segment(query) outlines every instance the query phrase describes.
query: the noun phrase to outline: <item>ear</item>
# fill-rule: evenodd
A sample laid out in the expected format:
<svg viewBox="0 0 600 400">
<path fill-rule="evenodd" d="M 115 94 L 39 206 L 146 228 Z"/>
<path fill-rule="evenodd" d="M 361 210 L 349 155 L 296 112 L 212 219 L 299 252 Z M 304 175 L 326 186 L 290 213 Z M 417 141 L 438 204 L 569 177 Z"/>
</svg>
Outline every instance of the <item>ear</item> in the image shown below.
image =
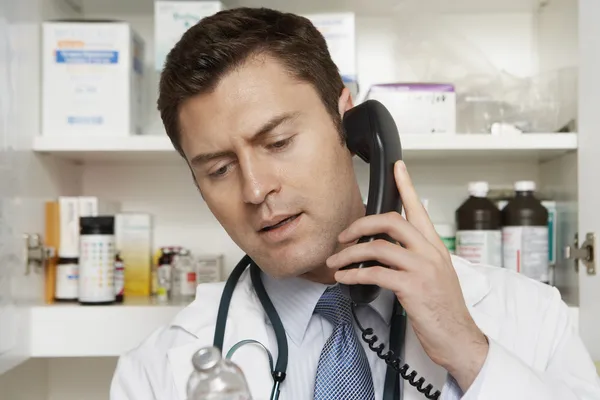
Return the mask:
<svg viewBox="0 0 600 400">
<path fill-rule="evenodd" d="M 342 118 L 346 111 L 350 109 L 354 106 L 353 104 L 352 97 L 350 91 L 347 87 L 344 87 L 339 98 L 338 103 L 338 110 L 340 114 L 340 118 L 341 116 Z"/>
</svg>

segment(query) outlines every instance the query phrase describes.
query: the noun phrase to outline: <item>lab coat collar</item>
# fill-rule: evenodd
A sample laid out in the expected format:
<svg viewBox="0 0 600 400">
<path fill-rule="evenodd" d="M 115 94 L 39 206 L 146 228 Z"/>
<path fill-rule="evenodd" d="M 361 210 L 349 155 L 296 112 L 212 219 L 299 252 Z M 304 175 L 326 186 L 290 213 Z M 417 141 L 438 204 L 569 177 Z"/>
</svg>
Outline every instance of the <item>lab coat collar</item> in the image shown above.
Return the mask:
<svg viewBox="0 0 600 400">
<path fill-rule="evenodd" d="M 452 263 L 459 280 L 465 301 L 466 305 L 470 308 L 474 307 L 478 303 L 486 297 L 491 292 L 491 284 L 487 276 L 468 261 L 462 258 L 452 255 Z"/>
</svg>

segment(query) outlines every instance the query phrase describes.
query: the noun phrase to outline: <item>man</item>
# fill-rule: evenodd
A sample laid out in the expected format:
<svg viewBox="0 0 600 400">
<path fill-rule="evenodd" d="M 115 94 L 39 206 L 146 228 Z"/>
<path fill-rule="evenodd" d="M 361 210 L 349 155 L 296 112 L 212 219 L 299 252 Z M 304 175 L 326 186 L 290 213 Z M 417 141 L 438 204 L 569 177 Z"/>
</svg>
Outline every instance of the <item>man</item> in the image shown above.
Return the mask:
<svg viewBox="0 0 600 400">
<path fill-rule="evenodd" d="M 449 255 L 430 222 L 402 161 L 395 166 L 396 183 L 404 204 L 406 219 L 397 213 L 366 217 L 349 150 L 345 146 L 341 116 L 354 105 L 329 55 L 323 38 L 307 19 L 270 10 L 241 8 L 221 12 L 192 27 L 169 54 L 161 77 L 158 107 L 171 142 L 189 165 L 194 181 L 207 205 L 236 244 L 261 268 L 264 286 L 285 328 L 289 349 L 289 361 L 280 399 L 382 399 L 386 365 L 361 339 L 351 321 L 333 318 L 330 310 L 339 310 L 338 316 L 350 314 L 337 284 L 375 284 L 385 289 L 373 303 L 358 310 L 361 324 L 373 328 L 382 343 L 389 343 L 390 315 L 396 298 L 408 315 L 405 359 L 421 378 L 442 391 L 440 399 L 600 399 L 600 385 L 593 363 L 570 324 L 569 313 L 557 290 L 500 268 L 472 264 Z M 176 317 L 172 323 L 152 334 L 146 341 L 120 359 L 111 390 L 111 399 L 185 399 L 193 352 L 202 347 L 212 345 L 219 302 L 224 284 L 199 285 L 196 300 Z M 224 352 L 243 339 L 256 339 L 278 356 L 274 333 L 246 272 L 234 290 L 225 335 Z M 256 346 L 245 346 L 232 358 L 243 370 L 255 400 L 269 398 L 272 381 L 264 353 Z M 347 264 L 374 258 L 388 267 L 337 271 Z M 382 241 L 355 245 L 359 236 L 386 233 L 405 247 Z M 425 398 L 411 384 L 403 384 L 404 400 Z"/>
</svg>

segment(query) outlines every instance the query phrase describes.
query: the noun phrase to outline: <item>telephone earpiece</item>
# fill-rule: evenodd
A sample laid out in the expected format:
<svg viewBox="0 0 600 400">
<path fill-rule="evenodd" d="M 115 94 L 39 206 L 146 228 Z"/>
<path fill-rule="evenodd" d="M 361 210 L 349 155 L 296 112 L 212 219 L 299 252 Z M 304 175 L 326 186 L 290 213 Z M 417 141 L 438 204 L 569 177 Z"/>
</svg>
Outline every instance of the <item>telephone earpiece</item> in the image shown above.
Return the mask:
<svg viewBox="0 0 600 400">
<path fill-rule="evenodd" d="M 396 186 L 394 174 L 394 166 L 395 162 L 402 159 L 402 152 L 398 130 L 392 116 L 383 104 L 375 100 L 368 100 L 347 111 L 342 118 L 348 149 L 370 165 L 368 200 L 366 208 L 366 215 L 380 214 L 393 211 L 401 212 L 402 202 Z M 380 288 L 374 285 L 341 285 L 354 303 L 359 304 L 366 304 L 372 302 L 379 294 Z M 340 269 L 366 268 L 382 264 L 376 261 L 371 260 L 352 264 Z M 394 242 L 390 237 L 384 234 L 363 237 L 357 242 L 361 243 L 381 239 Z"/>
</svg>

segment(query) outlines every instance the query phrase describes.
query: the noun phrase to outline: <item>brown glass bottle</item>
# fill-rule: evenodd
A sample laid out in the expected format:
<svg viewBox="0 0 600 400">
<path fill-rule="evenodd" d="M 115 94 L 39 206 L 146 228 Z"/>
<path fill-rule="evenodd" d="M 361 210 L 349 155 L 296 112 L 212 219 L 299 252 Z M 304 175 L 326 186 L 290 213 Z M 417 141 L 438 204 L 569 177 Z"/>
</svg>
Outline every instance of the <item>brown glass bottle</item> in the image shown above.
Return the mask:
<svg viewBox="0 0 600 400">
<path fill-rule="evenodd" d="M 114 273 L 115 285 L 115 303 L 123 303 L 124 297 L 124 292 L 125 270 L 124 272 L 125 266 L 123 260 L 118 251 L 115 256 L 115 269 Z"/>
<path fill-rule="evenodd" d="M 489 187 L 487 182 L 470 182 L 469 187 L 469 196 L 456 211 L 455 218 L 457 227 L 456 238 L 456 255 L 475 263 L 481 263 L 501 267 L 502 261 L 501 216 L 499 210 L 493 202 L 487 198 Z"/>
<path fill-rule="evenodd" d="M 535 182 L 529 181 L 520 181 L 515 183 L 515 195 L 502 210 L 503 262 L 504 267 L 516 271 L 541 282 L 548 283 L 549 277 L 548 211 L 535 196 Z"/>
</svg>

